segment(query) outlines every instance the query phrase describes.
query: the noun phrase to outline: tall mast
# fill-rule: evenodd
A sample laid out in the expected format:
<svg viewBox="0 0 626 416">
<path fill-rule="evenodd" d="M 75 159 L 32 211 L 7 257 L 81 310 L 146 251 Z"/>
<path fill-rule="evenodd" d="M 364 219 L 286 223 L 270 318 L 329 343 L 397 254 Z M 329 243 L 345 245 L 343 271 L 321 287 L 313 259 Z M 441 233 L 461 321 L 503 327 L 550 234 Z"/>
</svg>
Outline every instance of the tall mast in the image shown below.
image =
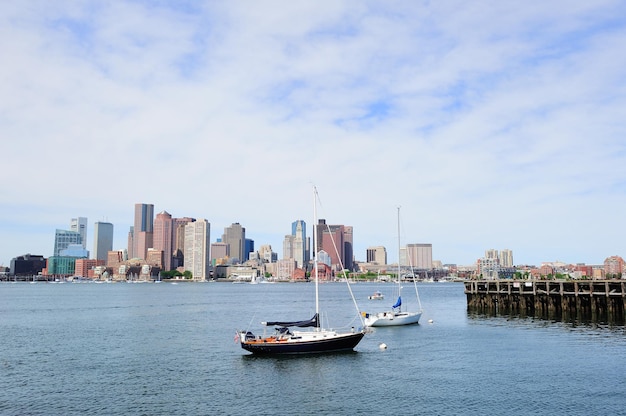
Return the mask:
<svg viewBox="0 0 626 416">
<path fill-rule="evenodd" d="M 397 228 L 398 250 L 398 273 L 397 277 L 398 281 L 398 292 L 399 298 L 401 295 L 401 284 L 400 280 L 401 268 L 400 264 L 401 254 L 401 248 L 400 227 L 400 206 L 398 206 L 397 209 Z M 398 308 L 402 309 L 401 304 Z"/>
<path fill-rule="evenodd" d="M 314 198 L 313 217 L 313 230 L 314 252 L 314 263 L 315 285 L 315 309 L 318 319 L 318 324 L 317 328 L 319 329 L 320 325 L 319 324 L 320 317 L 319 316 L 319 297 L 318 274 L 318 252 L 317 248 L 318 244 L 317 227 L 317 190 L 315 186 L 313 187 L 314 191 L 313 194 Z"/>
</svg>

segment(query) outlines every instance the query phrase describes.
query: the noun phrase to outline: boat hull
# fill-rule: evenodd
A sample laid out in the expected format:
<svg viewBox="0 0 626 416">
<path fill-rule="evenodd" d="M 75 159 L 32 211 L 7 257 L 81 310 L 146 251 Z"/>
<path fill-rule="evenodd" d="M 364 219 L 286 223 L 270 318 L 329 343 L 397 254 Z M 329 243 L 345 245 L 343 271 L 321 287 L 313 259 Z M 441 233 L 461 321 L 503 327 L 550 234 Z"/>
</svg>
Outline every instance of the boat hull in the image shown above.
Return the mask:
<svg viewBox="0 0 626 416">
<path fill-rule="evenodd" d="M 374 314 L 368 314 L 364 320 L 365 326 L 372 327 L 399 326 L 405 325 L 418 324 L 422 314 L 422 312 L 382 312 Z"/>
<path fill-rule="evenodd" d="M 331 336 L 308 337 L 298 340 L 297 337 L 282 340 L 270 338 L 263 339 L 247 340 L 242 335 L 240 342 L 243 349 L 258 355 L 306 354 L 312 354 L 353 350 L 365 335 L 364 331 L 344 334 L 335 334 Z"/>
</svg>

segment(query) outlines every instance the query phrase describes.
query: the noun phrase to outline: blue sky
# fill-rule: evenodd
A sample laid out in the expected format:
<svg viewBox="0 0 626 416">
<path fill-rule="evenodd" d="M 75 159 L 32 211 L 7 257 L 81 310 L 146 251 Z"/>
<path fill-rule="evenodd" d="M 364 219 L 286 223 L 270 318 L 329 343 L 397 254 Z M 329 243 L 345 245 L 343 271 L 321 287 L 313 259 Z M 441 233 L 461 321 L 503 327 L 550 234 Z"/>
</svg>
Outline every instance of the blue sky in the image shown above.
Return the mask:
<svg viewBox="0 0 626 416">
<path fill-rule="evenodd" d="M 624 208 L 626 197 L 626 7 L 621 1 L 437 2 L 285 1 L 251 2 L 124 2 L 27 1 L 0 3 L 1 67 L 0 133 L 2 140 L 0 223 L 0 263 L 8 265 L 12 257 L 27 253 L 52 255 L 55 228 L 66 229 L 72 216 L 89 218 L 88 249 L 93 245 L 93 222 L 106 220 L 115 224 L 115 249 L 125 248 L 135 202 L 154 203 L 156 212 L 209 219 L 213 242 L 232 222 L 240 222 L 257 245 L 268 244 L 282 257 L 282 240 L 294 219 L 312 222 L 311 183 L 317 185 L 328 222 L 354 226 L 356 260 L 364 260 L 367 246 L 386 245 L 391 262 L 397 258 L 395 220 L 397 206 L 402 206 L 403 243 L 433 243 L 433 257 L 446 263 L 471 264 L 488 249 L 512 249 L 516 264 L 539 264 L 544 261 L 598 264 L 611 255 L 626 256 Z"/>
</svg>

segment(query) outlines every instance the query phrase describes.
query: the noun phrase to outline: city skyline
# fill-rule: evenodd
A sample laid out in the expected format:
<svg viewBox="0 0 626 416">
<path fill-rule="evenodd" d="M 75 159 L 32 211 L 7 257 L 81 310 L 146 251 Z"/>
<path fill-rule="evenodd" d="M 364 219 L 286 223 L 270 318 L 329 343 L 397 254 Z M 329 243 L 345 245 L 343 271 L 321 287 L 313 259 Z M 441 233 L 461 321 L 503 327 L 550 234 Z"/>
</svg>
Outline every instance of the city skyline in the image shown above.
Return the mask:
<svg viewBox="0 0 626 416">
<path fill-rule="evenodd" d="M 242 250 L 246 242 L 250 240 L 254 246 L 254 238 L 246 238 L 244 226 L 237 222 L 225 227 L 221 238 L 210 239 L 211 222 L 207 219 L 196 220 L 189 217 L 175 218 L 165 210 L 154 215 L 154 204 L 135 203 L 134 225 L 127 240 L 128 247 L 115 248 L 111 250 L 131 252 L 131 248 L 137 246 L 137 242 L 131 237 L 137 224 L 144 223 L 140 228 L 156 230 L 156 234 L 148 237 L 154 247 L 146 247 L 146 252 L 152 250 L 163 251 L 162 262 L 165 270 L 174 269 L 175 256 L 172 249 L 172 256 L 167 256 L 163 247 L 178 248 L 176 228 L 178 224 L 184 245 L 193 247 L 195 260 L 187 264 L 197 273 L 202 270 L 201 275 L 207 275 L 211 258 L 216 258 L 213 252 L 213 246 L 233 245 L 236 251 Z M 433 245 L 429 243 L 417 243 L 403 242 L 398 257 L 384 264 L 393 264 L 400 261 L 401 265 L 422 269 L 428 264 L 435 268 L 434 263 L 444 264 L 453 264 L 460 267 L 469 266 L 481 267 L 481 262 L 497 260 L 502 267 L 528 266 L 540 266 L 548 264 L 583 264 L 589 266 L 601 265 L 611 258 L 622 254 L 611 254 L 595 264 L 577 261 L 565 262 L 558 260 L 544 260 L 538 263 L 514 263 L 513 258 L 513 250 L 506 248 L 497 249 L 491 248 L 487 249 L 472 262 L 463 264 L 452 261 L 443 261 L 433 257 Z M 332 264 L 339 264 L 337 257 L 333 247 L 339 244 L 342 264 L 346 264 L 345 254 L 340 247 L 352 247 L 353 226 L 327 224 L 322 218 L 318 224 L 320 237 L 319 250 L 324 250 Z M 55 229 L 54 246 L 56 251 L 62 251 L 73 244 L 85 247 L 81 233 L 76 230 L 77 218 L 71 218 L 69 230 Z M 97 245 L 102 237 L 101 243 L 106 247 L 110 247 L 113 235 L 113 224 L 97 221 L 93 225 L 94 239 L 92 251 L 88 245 L 83 251 L 89 254 L 89 259 L 98 259 Z M 269 244 L 261 243 L 259 248 L 271 246 L 274 253 L 283 252 L 277 259 L 284 259 L 287 253 L 294 253 L 294 234 L 284 236 L 281 247 L 274 247 Z M 388 259 L 386 246 L 368 245 L 362 257 L 354 254 L 354 261 L 364 263 L 370 258 L 375 259 L 374 251 L 382 250 L 381 258 Z M 291 233 L 301 234 L 299 240 L 306 239 L 306 223 L 302 220 L 290 221 Z M 79 216 L 83 235 L 87 235 L 89 227 L 88 218 Z M 41 253 L 27 252 L 12 256 L 11 260 L 17 257 L 27 255 L 41 255 L 45 258 L 52 257 Z M 165 234 L 171 234 L 169 245 L 164 246 Z M 338 240 L 334 245 L 330 240 L 324 242 L 326 237 Z M 190 239 L 190 235 L 201 232 L 198 238 Z M 206 245 L 202 247 L 197 241 L 205 241 Z M 229 250 L 225 250 L 219 257 L 223 257 Z M 149 218 L 151 212 L 155 217 Z M 231 242 L 225 243 L 225 239 Z M 81 256 L 77 254 L 66 254 Z"/>
<path fill-rule="evenodd" d="M 354 227 L 354 254 L 362 261 L 369 245 L 387 246 L 390 262 L 396 258 L 395 208 L 402 206 L 404 241 L 433 244 L 433 258 L 445 263 L 472 264 L 488 246 L 513 249 L 518 264 L 536 264 L 546 261 L 601 263 L 605 257 L 626 253 L 624 206 L 626 202 L 626 91 L 624 44 L 626 37 L 626 4 L 613 0 L 594 2 L 418 2 L 288 2 L 274 8 L 262 4 L 187 2 L 76 3 L 63 0 L 32 5 L 28 2 L 1 2 L 0 21 L 7 39 L 0 47 L 7 59 L 0 69 L 5 100 L 0 103 L 2 147 L 0 222 L 0 264 L 8 265 L 11 258 L 31 252 L 52 255 L 51 235 L 78 215 L 91 219 L 86 244 L 91 242 L 94 220 L 115 224 L 113 248 L 123 248 L 134 221 L 128 210 L 136 201 L 148 201 L 175 216 L 210 219 L 214 231 L 239 222 L 258 244 L 270 244 L 278 252 L 294 218 L 312 222 L 311 184 L 315 184 L 324 205 L 317 218 Z"/>
</svg>

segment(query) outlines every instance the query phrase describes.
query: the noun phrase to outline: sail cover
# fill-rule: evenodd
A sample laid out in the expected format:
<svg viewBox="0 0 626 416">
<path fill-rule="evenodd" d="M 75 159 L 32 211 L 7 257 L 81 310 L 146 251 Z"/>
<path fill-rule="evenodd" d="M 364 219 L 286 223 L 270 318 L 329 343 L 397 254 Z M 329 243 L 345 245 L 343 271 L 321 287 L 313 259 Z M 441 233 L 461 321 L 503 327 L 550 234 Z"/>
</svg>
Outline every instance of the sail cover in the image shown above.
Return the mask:
<svg viewBox="0 0 626 416">
<path fill-rule="evenodd" d="M 401 301 L 401 297 L 399 296 L 396 303 L 392 306 L 392 308 L 396 308 L 400 307 L 402 303 Z"/>
<path fill-rule="evenodd" d="M 274 321 L 270 322 L 270 321 L 264 323 L 264 325 L 269 326 L 294 327 L 319 327 L 318 313 L 316 313 L 311 319 L 302 321 Z"/>
</svg>

